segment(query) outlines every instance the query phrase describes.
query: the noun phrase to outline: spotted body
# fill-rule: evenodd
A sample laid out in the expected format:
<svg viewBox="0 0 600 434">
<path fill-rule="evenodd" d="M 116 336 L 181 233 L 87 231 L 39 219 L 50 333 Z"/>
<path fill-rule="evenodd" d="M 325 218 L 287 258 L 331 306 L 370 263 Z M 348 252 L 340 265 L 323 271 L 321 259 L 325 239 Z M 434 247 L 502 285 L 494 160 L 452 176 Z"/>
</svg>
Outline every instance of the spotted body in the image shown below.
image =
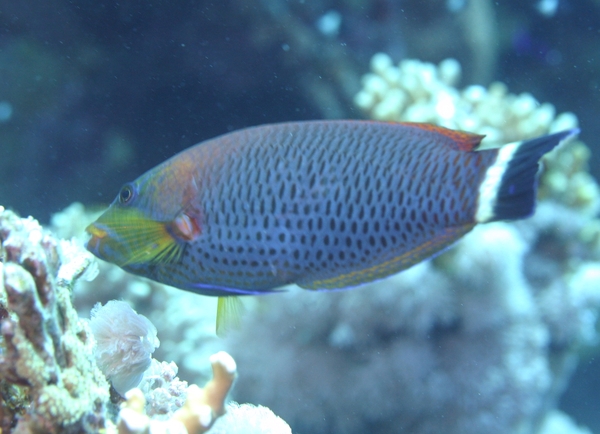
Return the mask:
<svg viewBox="0 0 600 434">
<path fill-rule="evenodd" d="M 524 217 L 532 213 L 535 199 L 535 177 L 540 156 L 577 132 L 570 131 L 489 150 L 476 150 L 482 137 L 423 124 L 352 121 L 316 121 L 259 126 L 229 133 L 185 150 L 125 186 L 106 213 L 87 229 L 92 236 L 87 247 L 97 255 L 130 271 L 185 290 L 216 296 L 265 293 L 292 282 L 308 289 L 334 289 L 351 287 L 396 273 L 437 253 L 473 228 L 477 223 Z"/>
</svg>

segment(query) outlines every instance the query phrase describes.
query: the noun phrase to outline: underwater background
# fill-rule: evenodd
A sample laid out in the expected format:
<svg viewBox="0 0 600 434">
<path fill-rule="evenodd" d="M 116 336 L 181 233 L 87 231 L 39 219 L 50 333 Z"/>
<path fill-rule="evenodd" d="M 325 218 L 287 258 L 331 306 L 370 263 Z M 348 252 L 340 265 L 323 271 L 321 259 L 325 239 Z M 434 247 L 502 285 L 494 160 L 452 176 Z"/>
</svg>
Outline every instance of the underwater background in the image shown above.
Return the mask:
<svg viewBox="0 0 600 434">
<path fill-rule="evenodd" d="M 237 401 L 268 406 L 288 423 L 294 433 L 477 433 L 600 432 L 600 366 L 596 320 L 600 303 L 600 195 L 596 180 L 600 175 L 600 0 L 289 0 L 158 1 L 0 0 L 0 204 L 24 217 L 33 216 L 60 238 L 78 237 L 98 212 L 111 202 L 121 186 L 176 153 L 200 141 L 247 126 L 293 120 L 344 118 L 423 121 L 486 134 L 491 145 L 524 139 L 566 127 L 580 126 L 579 142 L 546 161 L 537 216 L 523 222 L 483 226 L 443 256 L 367 288 L 329 294 L 295 291 L 249 301 L 241 331 L 221 340 L 214 335 L 214 301 L 134 277 L 102 262 L 97 279 L 73 285 L 74 304 L 81 318 L 88 318 L 95 303 L 123 299 L 155 325 L 160 345 L 153 356 L 178 365 L 171 377 L 202 385 L 210 378 L 209 355 L 225 349 L 237 360 L 238 378 L 230 395 Z M 146 378 L 145 400 L 164 403 L 154 414 L 170 415 L 182 402 L 169 402 Z M 4 391 L 3 427 L 11 427 L 28 406 L 10 406 Z M 17 232 L 18 222 L 5 217 L 5 233 Z M 57 422 L 58 432 L 75 419 Z M 114 387 L 117 380 L 104 372 Z"/>
</svg>

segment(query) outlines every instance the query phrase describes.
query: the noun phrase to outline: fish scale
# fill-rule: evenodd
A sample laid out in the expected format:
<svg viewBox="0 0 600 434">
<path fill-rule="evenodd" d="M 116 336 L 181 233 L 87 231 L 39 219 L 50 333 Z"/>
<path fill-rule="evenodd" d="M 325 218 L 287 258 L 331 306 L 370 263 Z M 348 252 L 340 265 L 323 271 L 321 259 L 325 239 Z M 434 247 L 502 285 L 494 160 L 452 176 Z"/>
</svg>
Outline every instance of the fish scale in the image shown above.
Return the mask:
<svg viewBox="0 0 600 434">
<path fill-rule="evenodd" d="M 476 150 L 482 137 L 425 124 L 354 121 L 313 121 L 259 126 L 237 131 L 203 142 L 175 156 L 123 187 L 110 208 L 86 230 L 92 235 L 87 249 L 127 270 L 179 288 L 210 295 L 241 295 L 268 292 L 292 282 L 309 289 L 335 289 L 355 286 L 396 273 L 435 254 L 461 237 L 478 223 L 526 217 L 533 212 L 535 201 L 535 177 L 541 156 L 579 131 L 572 130 L 488 150 Z"/>
</svg>

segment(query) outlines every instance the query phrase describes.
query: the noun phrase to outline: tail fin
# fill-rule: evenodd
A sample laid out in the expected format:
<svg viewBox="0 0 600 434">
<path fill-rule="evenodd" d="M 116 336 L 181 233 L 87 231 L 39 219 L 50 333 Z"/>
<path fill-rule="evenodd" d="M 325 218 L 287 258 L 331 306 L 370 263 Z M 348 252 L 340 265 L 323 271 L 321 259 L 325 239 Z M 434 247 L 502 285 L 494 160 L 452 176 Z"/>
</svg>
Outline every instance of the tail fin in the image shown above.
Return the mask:
<svg viewBox="0 0 600 434">
<path fill-rule="evenodd" d="M 501 220 L 513 220 L 527 217 L 533 214 L 536 199 L 538 162 L 542 156 L 556 147 L 579 133 L 579 129 L 572 129 L 561 132 L 529 140 L 506 145 L 497 150 L 498 154 L 496 160 L 487 170 L 479 189 L 478 205 L 475 220 L 479 223 Z"/>
</svg>

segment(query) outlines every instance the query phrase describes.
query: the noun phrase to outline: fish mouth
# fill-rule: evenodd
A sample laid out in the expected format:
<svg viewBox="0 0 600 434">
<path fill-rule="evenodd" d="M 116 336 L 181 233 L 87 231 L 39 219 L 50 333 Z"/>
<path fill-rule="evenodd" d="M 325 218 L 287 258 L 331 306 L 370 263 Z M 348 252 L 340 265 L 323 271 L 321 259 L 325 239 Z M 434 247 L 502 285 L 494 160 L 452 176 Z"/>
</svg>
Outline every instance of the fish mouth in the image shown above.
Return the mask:
<svg viewBox="0 0 600 434">
<path fill-rule="evenodd" d="M 183 250 L 183 244 L 174 237 L 169 229 L 172 224 L 153 220 L 137 210 L 115 210 L 110 208 L 85 229 L 89 237 L 85 247 L 92 253 L 99 258 L 125 268 L 151 263 L 171 262 L 179 260 Z M 183 221 L 178 228 L 185 235 L 189 234 L 184 231 L 189 229 L 191 235 L 195 234 L 195 226 L 186 226 Z"/>
<path fill-rule="evenodd" d="M 97 239 L 101 239 L 107 236 L 107 231 L 102 229 L 97 226 L 97 223 L 93 223 L 89 225 L 88 225 L 86 229 L 84 230 L 89 234 L 90 234 L 92 238 Z"/>
<path fill-rule="evenodd" d="M 120 243 L 116 232 L 105 225 L 97 221 L 87 226 L 86 231 L 89 238 L 86 244 L 86 249 L 100 259 L 117 265 L 122 267 L 128 263 L 126 247 Z"/>
<path fill-rule="evenodd" d="M 85 244 L 86 249 L 101 259 L 105 259 L 103 255 L 101 254 L 103 241 L 105 240 L 108 234 L 107 231 L 99 227 L 96 223 L 92 223 L 86 227 L 85 231 L 87 235 L 87 240 Z"/>
</svg>

